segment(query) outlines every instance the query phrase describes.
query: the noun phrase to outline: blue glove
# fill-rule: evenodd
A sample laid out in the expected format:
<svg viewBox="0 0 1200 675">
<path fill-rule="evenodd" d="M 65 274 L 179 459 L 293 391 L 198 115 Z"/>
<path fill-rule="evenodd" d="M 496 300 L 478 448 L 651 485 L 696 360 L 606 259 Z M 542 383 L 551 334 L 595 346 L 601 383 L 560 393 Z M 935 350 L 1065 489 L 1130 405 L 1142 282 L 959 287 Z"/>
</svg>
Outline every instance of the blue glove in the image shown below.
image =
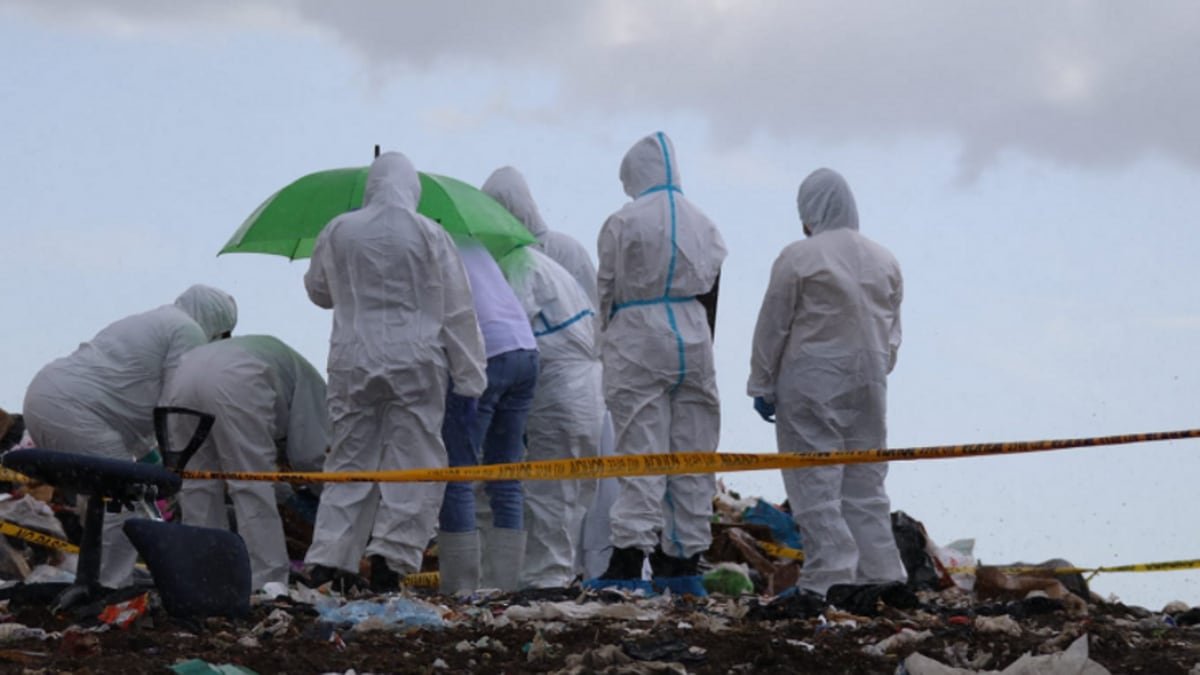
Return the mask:
<svg viewBox="0 0 1200 675">
<path fill-rule="evenodd" d="M 771 423 L 775 423 L 774 417 L 776 412 L 775 405 L 767 402 L 761 395 L 753 399 L 753 405 L 756 412 L 761 416 L 764 421 Z"/>
</svg>

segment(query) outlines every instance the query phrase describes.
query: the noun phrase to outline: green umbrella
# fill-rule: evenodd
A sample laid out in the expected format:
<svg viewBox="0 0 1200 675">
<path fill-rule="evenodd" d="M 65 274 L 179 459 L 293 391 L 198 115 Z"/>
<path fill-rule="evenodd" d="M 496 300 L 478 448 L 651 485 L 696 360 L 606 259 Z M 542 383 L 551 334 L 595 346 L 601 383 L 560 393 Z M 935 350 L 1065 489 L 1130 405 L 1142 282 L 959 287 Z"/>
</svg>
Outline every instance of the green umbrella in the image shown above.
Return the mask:
<svg viewBox="0 0 1200 675">
<path fill-rule="evenodd" d="M 310 256 L 317 237 L 323 227 L 336 216 L 362 206 L 368 168 L 363 167 L 326 170 L 303 176 L 272 195 L 249 216 L 219 253 L 248 252 L 282 255 L 293 260 Z M 454 178 L 419 172 L 422 194 L 417 211 L 440 223 L 450 234 L 478 239 L 497 260 L 518 246 L 536 243 L 536 238 L 505 208 L 482 191 Z"/>
</svg>

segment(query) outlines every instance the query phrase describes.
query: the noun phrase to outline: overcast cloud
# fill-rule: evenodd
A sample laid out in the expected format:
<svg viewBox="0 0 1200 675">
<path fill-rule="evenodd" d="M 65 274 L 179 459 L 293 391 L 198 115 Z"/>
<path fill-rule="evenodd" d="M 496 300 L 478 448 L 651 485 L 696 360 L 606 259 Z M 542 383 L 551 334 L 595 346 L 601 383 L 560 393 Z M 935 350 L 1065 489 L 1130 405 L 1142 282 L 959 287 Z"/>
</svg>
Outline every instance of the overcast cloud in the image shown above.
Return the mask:
<svg viewBox="0 0 1200 675">
<path fill-rule="evenodd" d="M 150 0 L 0 0 L 0 5 L 85 29 L 176 35 L 189 31 L 271 26 L 283 31 L 317 31 L 359 55 L 377 77 L 401 70 L 471 65 L 524 77 L 534 71 L 555 83 L 554 100 L 533 105 L 576 114 L 604 115 L 630 109 L 695 114 L 707 121 L 715 143 L 727 147 L 757 134 L 790 139 L 885 141 L 919 137 L 950 138 L 961 144 L 962 176 L 971 178 L 1007 150 L 1071 166 L 1115 166 L 1156 154 L 1200 168 L 1200 88 L 1182 85 L 1200 80 L 1200 3 L 1013 2 L 993 3 L 919 2 L 854 4 L 795 1 L 766 2 L 717 0 L 649 3 L 618 0 L 401 3 L 384 1 L 340 3 L 300 0 L 160 4 Z M 489 114 L 530 113 L 528 102 L 507 101 Z"/>
</svg>

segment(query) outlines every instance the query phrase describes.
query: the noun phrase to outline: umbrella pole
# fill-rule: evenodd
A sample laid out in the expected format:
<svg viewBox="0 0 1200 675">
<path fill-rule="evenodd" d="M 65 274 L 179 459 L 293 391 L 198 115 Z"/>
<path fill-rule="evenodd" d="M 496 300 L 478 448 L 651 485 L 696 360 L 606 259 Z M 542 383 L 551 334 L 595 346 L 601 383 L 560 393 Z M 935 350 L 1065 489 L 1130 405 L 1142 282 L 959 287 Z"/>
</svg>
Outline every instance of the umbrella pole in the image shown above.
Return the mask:
<svg viewBox="0 0 1200 675">
<path fill-rule="evenodd" d="M 380 156 L 380 145 L 375 143 L 374 148 L 374 157 L 377 158 Z"/>
</svg>

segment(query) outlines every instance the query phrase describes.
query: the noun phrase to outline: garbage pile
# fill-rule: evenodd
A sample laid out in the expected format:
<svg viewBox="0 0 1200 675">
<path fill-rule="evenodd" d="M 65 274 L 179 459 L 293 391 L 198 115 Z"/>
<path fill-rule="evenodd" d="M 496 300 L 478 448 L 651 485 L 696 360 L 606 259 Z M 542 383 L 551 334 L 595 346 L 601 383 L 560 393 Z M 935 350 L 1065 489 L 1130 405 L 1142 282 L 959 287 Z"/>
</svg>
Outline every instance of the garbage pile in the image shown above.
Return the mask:
<svg viewBox="0 0 1200 675">
<path fill-rule="evenodd" d="M 910 577 L 902 592 L 846 593 L 821 603 L 791 589 L 802 567 L 803 543 L 784 506 L 722 490 L 717 499 L 713 541 L 704 582 L 708 597 L 584 590 L 580 587 L 507 593 L 486 590 L 447 598 L 420 586 L 385 594 L 274 583 L 253 596 L 247 618 L 171 616 L 152 585 L 115 591 L 91 605 L 54 616 L 47 601 L 70 579 L 72 554 L 43 547 L 5 533 L 7 563 L 0 592 L 0 668 L 29 673 L 100 672 L 204 674 L 450 672 L 637 673 L 904 673 L 915 675 L 1050 673 L 1200 673 L 1200 608 L 1177 602 L 1155 612 L 1095 597 L 1078 574 L 1059 574 L 1066 561 L 1046 561 L 1014 573 L 1006 566 L 981 566 L 972 557 L 972 541 L 936 545 L 919 521 L 901 512 L 893 513 L 893 525 Z M 70 540 L 71 511 L 55 510 L 56 495 L 25 485 L 16 485 L 0 502 L 0 517 L 23 528 Z"/>
</svg>

